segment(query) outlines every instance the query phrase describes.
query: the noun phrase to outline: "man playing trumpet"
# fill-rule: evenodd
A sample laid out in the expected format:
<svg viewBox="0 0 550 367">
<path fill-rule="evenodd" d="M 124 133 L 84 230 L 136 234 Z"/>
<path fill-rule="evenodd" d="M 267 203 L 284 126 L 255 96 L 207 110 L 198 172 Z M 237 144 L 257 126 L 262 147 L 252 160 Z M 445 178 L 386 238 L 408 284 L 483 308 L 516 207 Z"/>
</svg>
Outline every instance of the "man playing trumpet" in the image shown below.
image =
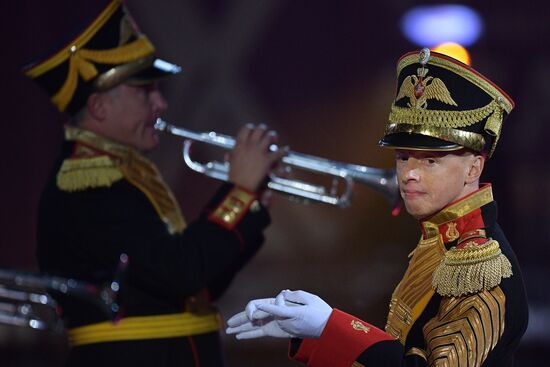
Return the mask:
<svg viewBox="0 0 550 367">
<path fill-rule="evenodd" d="M 71 123 L 66 126 L 62 153 L 43 192 L 39 206 L 37 255 L 41 271 L 100 284 L 113 279 L 120 254 L 128 255 L 129 263 L 118 302 L 121 306 L 120 317 L 114 324 L 97 309 L 75 299 L 61 299 L 71 347 L 68 366 L 223 366 L 223 360 L 219 337 L 219 316 L 212 302 L 222 295 L 235 275 L 255 254 L 263 242 L 263 231 L 270 221 L 268 212 L 259 199 L 265 177 L 285 151 L 271 152 L 267 149 L 276 135 L 264 126 L 246 126 L 239 132 L 236 145 L 230 156 L 229 182 L 222 185 L 196 221 L 186 224 L 176 199 L 153 163 L 142 154 L 157 147 L 159 140 L 154 124 L 168 105 L 158 87 L 159 79 L 179 72 L 181 67 L 156 58 L 153 44 L 136 29 L 135 23 L 119 0 L 112 0 L 95 19 L 55 54 L 28 67 L 25 73 L 47 90 L 58 109 L 71 115 Z"/>
<path fill-rule="evenodd" d="M 479 184 L 485 161 L 491 157 L 499 139 L 504 118 L 514 107 L 513 101 L 497 86 L 473 69 L 449 57 L 424 49 L 419 53 L 407 53 L 398 62 L 398 90 L 380 146 L 395 150 L 397 176 L 401 195 L 408 213 L 418 220 L 421 228 L 421 239 L 411 255 L 407 271 L 393 293 L 386 325 L 384 330 L 331 307 L 318 296 L 302 291 L 283 291 L 274 298 L 260 299 L 249 302 L 245 310 L 229 319 L 227 332 L 243 339 L 267 336 L 291 338 L 290 357 L 314 367 L 411 366 L 510 366 L 521 337 L 527 326 L 528 311 L 521 273 L 514 253 L 496 220 L 496 207 L 490 184 Z"/>
</svg>

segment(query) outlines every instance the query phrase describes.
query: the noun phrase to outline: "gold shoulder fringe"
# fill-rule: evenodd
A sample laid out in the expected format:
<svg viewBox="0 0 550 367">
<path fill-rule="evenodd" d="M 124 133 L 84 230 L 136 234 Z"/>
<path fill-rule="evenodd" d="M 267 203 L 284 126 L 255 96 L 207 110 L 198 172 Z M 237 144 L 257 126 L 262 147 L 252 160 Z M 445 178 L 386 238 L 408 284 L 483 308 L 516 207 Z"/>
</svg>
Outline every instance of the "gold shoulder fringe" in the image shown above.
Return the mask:
<svg viewBox="0 0 550 367">
<path fill-rule="evenodd" d="M 501 251 L 498 242 L 494 240 L 490 240 L 484 244 L 471 246 L 459 249 L 454 247 L 447 251 L 442 261 L 433 273 L 432 284 L 437 293 L 442 296 L 457 297 L 467 294 L 477 293 L 483 290 L 489 290 L 499 285 L 502 278 L 507 278 L 512 276 L 512 267 L 509 261 Z"/>
<path fill-rule="evenodd" d="M 115 182 L 123 178 L 123 174 L 115 162 L 109 156 L 97 156 L 99 157 L 85 158 L 65 159 L 57 175 L 57 185 L 60 190 L 71 192 L 85 190 L 90 188 L 109 187 Z"/>
</svg>

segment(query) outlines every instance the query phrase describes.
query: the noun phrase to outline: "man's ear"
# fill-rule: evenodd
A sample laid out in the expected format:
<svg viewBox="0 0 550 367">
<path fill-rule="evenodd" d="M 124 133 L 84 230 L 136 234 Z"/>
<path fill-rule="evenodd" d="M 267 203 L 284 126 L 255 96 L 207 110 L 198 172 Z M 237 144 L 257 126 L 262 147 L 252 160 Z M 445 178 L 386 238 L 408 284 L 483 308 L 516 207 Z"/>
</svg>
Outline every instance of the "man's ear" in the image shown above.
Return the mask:
<svg viewBox="0 0 550 367">
<path fill-rule="evenodd" d="M 480 177 L 484 167 L 485 159 L 482 155 L 475 155 L 471 157 L 471 159 L 468 171 L 465 179 L 467 184 L 470 184 L 479 180 Z"/>
<path fill-rule="evenodd" d="M 87 100 L 87 106 L 88 112 L 95 120 L 102 121 L 106 118 L 106 112 L 105 100 L 102 94 L 98 93 L 92 93 Z"/>
</svg>

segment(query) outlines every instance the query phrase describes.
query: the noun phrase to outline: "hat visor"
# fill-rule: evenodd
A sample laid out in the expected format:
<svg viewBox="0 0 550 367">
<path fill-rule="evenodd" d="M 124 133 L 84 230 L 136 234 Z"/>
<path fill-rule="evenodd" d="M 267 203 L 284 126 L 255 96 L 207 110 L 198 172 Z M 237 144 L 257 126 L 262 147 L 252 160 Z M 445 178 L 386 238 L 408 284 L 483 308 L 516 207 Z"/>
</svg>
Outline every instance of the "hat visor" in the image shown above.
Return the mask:
<svg viewBox="0 0 550 367">
<path fill-rule="evenodd" d="M 453 151 L 463 149 L 464 147 L 455 143 L 432 137 L 420 134 L 408 133 L 395 133 L 386 135 L 379 141 L 379 145 L 385 148 L 396 149 L 415 150 L 438 151 Z"/>
<path fill-rule="evenodd" d="M 148 67 L 129 77 L 126 81 L 126 83 L 136 85 L 146 84 L 168 76 L 176 74 L 182 71 L 181 67 L 175 64 L 170 63 L 161 59 L 155 59 L 153 63 Z"/>
</svg>

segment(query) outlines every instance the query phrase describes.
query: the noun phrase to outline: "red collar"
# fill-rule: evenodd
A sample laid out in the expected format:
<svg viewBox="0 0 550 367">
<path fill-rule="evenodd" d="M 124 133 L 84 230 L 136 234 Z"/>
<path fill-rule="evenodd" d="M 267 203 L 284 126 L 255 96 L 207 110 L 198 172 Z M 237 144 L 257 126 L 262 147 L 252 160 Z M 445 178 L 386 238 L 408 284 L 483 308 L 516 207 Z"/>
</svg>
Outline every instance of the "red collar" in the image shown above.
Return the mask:
<svg viewBox="0 0 550 367">
<path fill-rule="evenodd" d="M 425 239 L 441 234 L 444 243 L 449 243 L 461 238 L 469 237 L 476 234 L 478 230 L 483 229 L 485 226 L 481 212 L 481 207 L 493 201 L 492 189 L 491 184 L 482 184 L 480 188 L 474 192 L 460 199 L 449 204 L 439 212 L 428 218 L 420 221 L 422 232 L 422 237 Z"/>
</svg>

